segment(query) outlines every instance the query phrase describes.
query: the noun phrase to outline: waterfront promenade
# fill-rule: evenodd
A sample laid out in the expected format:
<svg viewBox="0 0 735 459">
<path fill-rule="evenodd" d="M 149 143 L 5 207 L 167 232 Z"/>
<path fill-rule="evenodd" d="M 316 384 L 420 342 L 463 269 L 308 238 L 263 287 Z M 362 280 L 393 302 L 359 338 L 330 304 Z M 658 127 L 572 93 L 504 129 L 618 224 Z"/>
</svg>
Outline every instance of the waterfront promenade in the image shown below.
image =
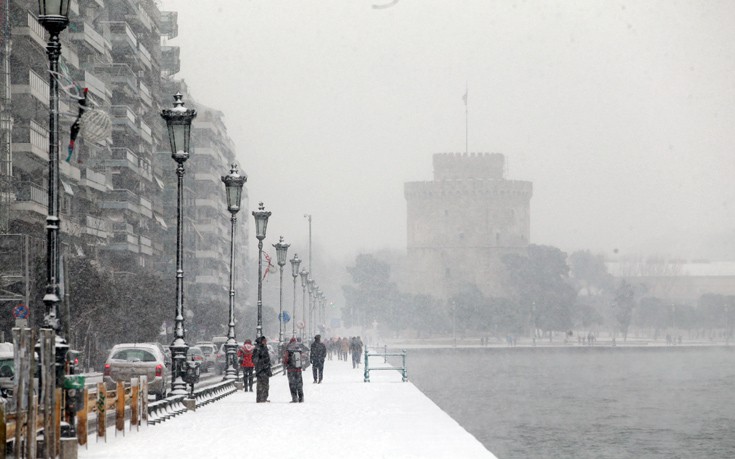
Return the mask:
<svg viewBox="0 0 735 459">
<path fill-rule="evenodd" d="M 292 405 L 286 376 L 279 374 L 271 378 L 269 403 L 255 404 L 255 392 L 238 392 L 221 400 L 155 426 L 141 426 L 139 431 L 126 431 L 124 438 L 109 428 L 107 444 L 90 435 L 88 448 L 80 447 L 78 458 L 156 458 L 199 459 L 261 457 L 296 458 L 324 458 L 333 457 L 358 458 L 496 458 L 483 445 L 409 382 L 403 383 L 399 371 L 371 371 L 370 383 L 363 383 L 363 368 L 353 369 L 351 363 L 338 360 L 326 360 L 323 383 L 313 385 L 310 367 L 304 374 L 305 403 Z"/>
</svg>

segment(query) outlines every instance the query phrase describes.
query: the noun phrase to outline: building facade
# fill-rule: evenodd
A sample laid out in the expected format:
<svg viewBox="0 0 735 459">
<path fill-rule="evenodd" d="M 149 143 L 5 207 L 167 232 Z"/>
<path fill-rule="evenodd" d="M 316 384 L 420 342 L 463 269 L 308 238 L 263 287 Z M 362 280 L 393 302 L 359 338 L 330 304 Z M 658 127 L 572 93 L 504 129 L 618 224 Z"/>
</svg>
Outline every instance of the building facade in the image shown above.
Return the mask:
<svg viewBox="0 0 735 459">
<path fill-rule="evenodd" d="M 505 157 L 501 154 L 475 153 L 443 153 L 433 155 L 434 180 L 430 181 L 405 183 L 404 192 L 407 203 L 407 261 L 402 286 L 411 293 L 418 294 L 422 293 L 446 299 L 467 284 L 474 284 L 487 296 L 496 296 L 504 294 L 502 256 L 511 253 L 523 253 L 528 246 L 530 237 L 530 201 L 532 194 L 532 183 L 527 181 L 509 180 L 505 178 Z"/>
<path fill-rule="evenodd" d="M 152 272 L 174 281 L 176 237 L 176 162 L 172 159 L 164 120 L 160 117 L 161 107 L 171 107 L 175 92 L 185 93 L 184 103 L 200 111 L 192 127 L 192 156 L 185 166 L 185 259 L 187 308 L 192 305 L 187 318 L 198 316 L 201 321 L 227 324 L 230 219 L 220 176 L 228 174 L 230 165 L 237 162 L 235 148 L 226 131 L 222 112 L 199 105 L 189 94 L 185 83 L 175 78 L 180 69 L 179 48 L 166 43 L 178 34 L 177 13 L 160 11 L 156 0 L 70 0 L 69 25 L 61 34 L 60 85 L 60 238 L 63 257 L 87 257 L 103 270 L 118 272 Z M 0 0 L 0 213 L 0 236 L 19 235 L 32 238 L 40 254 L 45 250 L 48 184 L 49 118 L 50 105 L 48 59 L 46 54 L 47 34 L 36 18 L 36 0 Z M 69 152 L 71 126 L 77 116 L 84 87 L 87 91 L 87 105 L 109 121 L 109 134 L 98 139 L 85 136 L 84 128 Z M 247 254 L 247 190 L 243 190 L 243 207 L 239 214 L 238 272 L 245 278 Z M 8 290 L 7 298 L 17 298 L 7 281 L 0 258 L 0 291 Z M 247 281 L 238 282 L 238 301 L 245 304 Z"/>
</svg>

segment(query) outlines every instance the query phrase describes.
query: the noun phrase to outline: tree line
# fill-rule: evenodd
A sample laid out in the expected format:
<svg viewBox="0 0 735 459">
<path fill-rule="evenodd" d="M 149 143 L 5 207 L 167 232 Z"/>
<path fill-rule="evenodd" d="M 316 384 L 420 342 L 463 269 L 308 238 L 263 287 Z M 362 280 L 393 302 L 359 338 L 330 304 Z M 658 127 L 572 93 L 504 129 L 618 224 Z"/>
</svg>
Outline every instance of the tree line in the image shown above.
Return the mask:
<svg viewBox="0 0 735 459">
<path fill-rule="evenodd" d="M 346 267 L 353 283 L 342 286 L 346 305 L 341 311 L 344 325 L 370 328 L 377 322 L 382 329 L 397 336 L 409 332 L 419 337 L 448 335 L 455 326 L 458 333 L 500 337 L 508 334 L 551 338 L 557 332 L 604 330 L 625 340 L 632 329 L 657 337 L 669 330 L 718 330 L 729 335 L 735 316 L 735 297 L 711 294 L 702 295 L 696 304 L 685 304 L 651 296 L 644 285 L 616 278 L 608 271 L 603 256 L 577 250 L 569 255 L 557 248 L 543 245 L 530 245 L 526 253 L 505 255 L 502 259 L 508 292 L 503 296 L 486 297 L 477 285 L 465 283 L 446 300 L 427 295 L 401 292 L 397 284 L 391 281 L 391 265 L 370 254 L 357 255 L 354 266 Z"/>
</svg>

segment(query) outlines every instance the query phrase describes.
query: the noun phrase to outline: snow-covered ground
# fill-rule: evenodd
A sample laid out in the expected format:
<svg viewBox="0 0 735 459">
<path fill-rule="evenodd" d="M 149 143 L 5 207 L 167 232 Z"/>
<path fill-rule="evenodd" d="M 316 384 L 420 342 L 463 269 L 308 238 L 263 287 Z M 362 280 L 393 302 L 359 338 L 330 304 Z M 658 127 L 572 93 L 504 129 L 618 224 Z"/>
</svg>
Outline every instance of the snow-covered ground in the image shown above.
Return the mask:
<svg viewBox="0 0 735 459">
<path fill-rule="evenodd" d="M 321 384 L 312 384 L 311 367 L 304 374 L 305 403 L 292 405 L 286 377 L 280 374 L 271 378 L 269 403 L 255 404 L 255 392 L 239 392 L 223 399 L 155 426 L 142 426 L 139 431 L 126 431 L 124 437 L 109 427 L 107 443 L 90 435 L 88 449 L 80 446 L 78 458 L 156 458 L 199 459 L 259 457 L 298 458 L 495 458 L 483 445 L 409 382 L 403 384 L 399 371 L 371 371 L 370 383 L 363 383 L 363 368 L 353 369 L 350 362 L 329 359 L 325 364 L 324 379 Z"/>
</svg>

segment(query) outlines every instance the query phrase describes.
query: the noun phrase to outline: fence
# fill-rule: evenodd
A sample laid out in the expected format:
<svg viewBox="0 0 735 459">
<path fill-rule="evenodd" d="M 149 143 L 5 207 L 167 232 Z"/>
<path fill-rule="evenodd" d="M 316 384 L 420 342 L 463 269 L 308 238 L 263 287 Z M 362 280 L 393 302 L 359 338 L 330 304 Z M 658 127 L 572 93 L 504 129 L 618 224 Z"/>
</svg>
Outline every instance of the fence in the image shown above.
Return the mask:
<svg viewBox="0 0 735 459">
<path fill-rule="evenodd" d="M 364 357 L 364 382 L 370 382 L 370 371 L 383 370 L 394 370 L 402 372 L 402 381 L 404 382 L 408 381 L 406 359 L 407 354 L 405 350 L 403 350 L 399 353 L 389 353 L 386 346 L 383 352 L 370 352 L 366 346 Z M 384 363 L 387 363 L 387 358 L 390 356 L 398 356 L 402 357 L 402 366 L 400 367 L 389 366 L 375 367 L 370 368 L 369 357 L 384 357 Z"/>
</svg>

